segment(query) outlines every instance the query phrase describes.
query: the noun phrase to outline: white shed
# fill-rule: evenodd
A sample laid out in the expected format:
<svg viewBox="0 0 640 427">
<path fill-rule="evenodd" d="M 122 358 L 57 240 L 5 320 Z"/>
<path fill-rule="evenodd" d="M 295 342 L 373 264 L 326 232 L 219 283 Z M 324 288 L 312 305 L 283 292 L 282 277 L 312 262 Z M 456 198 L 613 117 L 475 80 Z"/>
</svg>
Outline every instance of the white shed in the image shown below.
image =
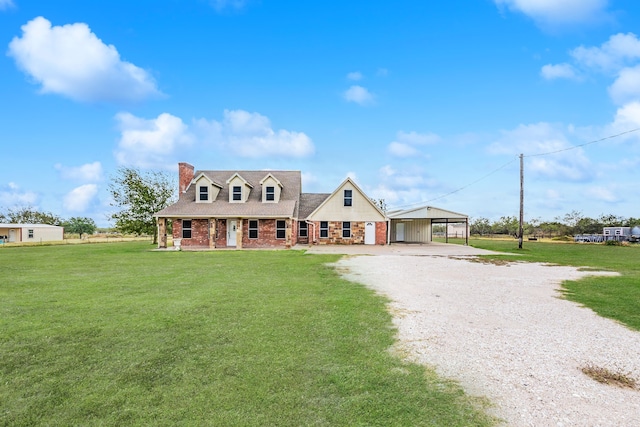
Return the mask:
<svg viewBox="0 0 640 427">
<path fill-rule="evenodd" d="M 410 243 L 428 243 L 432 241 L 432 224 L 443 224 L 448 228 L 448 224 L 464 224 L 465 230 L 464 235 L 468 242 L 468 216 L 464 214 L 454 212 L 430 206 L 423 206 L 415 208 L 388 212 L 387 215 L 390 221 L 389 234 L 389 243 L 403 242 Z M 447 237 L 448 242 L 448 232 Z"/>
<path fill-rule="evenodd" d="M 61 241 L 63 240 L 64 228 L 60 226 L 56 226 L 45 224 L 14 224 L 0 223 L 0 240 L 2 243 L 25 242 L 36 242 Z"/>
</svg>

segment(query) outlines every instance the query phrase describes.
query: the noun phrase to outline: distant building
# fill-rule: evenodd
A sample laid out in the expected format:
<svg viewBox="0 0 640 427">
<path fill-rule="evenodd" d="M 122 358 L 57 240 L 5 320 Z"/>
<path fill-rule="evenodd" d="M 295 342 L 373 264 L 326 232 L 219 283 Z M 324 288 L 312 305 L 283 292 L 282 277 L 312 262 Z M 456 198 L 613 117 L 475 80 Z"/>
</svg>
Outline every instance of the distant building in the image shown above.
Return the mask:
<svg viewBox="0 0 640 427">
<path fill-rule="evenodd" d="M 60 226 L 56 226 L 44 224 L 20 224 L 0 223 L 0 239 L 2 243 L 9 242 L 7 243 L 32 242 L 63 241 L 64 228 Z"/>
</svg>

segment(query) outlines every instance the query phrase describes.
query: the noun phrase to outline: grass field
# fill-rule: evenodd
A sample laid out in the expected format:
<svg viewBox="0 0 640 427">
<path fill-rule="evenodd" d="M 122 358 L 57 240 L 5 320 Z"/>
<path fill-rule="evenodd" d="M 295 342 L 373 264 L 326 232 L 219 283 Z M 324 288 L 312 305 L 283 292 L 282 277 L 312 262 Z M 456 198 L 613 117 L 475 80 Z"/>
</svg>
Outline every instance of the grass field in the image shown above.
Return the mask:
<svg viewBox="0 0 640 427">
<path fill-rule="evenodd" d="M 326 263 L 336 261 L 336 256 L 305 255 L 297 251 L 156 252 L 147 242 L 2 248 L 0 254 L 2 270 L 0 296 L 0 425 L 23 426 L 114 425 L 343 426 L 453 426 L 490 425 L 494 422 L 456 385 L 443 381 L 425 368 L 405 362 L 388 351 L 395 339 L 390 316 L 385 308 L 386 301 L 366 288 L 340 279 Z"/>
<path fill-rule="evenodd" d="M 518 254 L 517 256 L 500 255 L 500 258 L 525 261 L 550 263 L 619 272 L 621 277 L 590 277 L 575 281 L 567 281 L 563 283 L 566 298 L 589 307 L 602 316 L 617 320 L 636 330 L 640 330 L 640 245 L 620 246 L 607 246 L 600 244 L 587 244 L 536 242 L 524 241 L 522 250 L 518 249 L 517 240 L 479 239 L 470 239 L 470 246 L 497 251 Z"/>
</svg>

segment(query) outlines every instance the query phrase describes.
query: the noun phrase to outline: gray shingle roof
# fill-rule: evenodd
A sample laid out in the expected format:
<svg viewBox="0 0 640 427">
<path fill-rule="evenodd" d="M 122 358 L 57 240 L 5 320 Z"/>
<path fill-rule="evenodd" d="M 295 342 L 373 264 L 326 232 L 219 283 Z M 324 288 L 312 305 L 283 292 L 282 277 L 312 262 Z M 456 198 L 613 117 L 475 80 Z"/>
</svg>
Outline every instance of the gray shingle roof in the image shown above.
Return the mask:
<svg viewBox="0 0 640 427">
<path fill-rule="evenodd" d="M 300 199 L 299 217 L 301 220 L 305 219 L 323 202 L 332 194 L 330 193 L 302 193 Z"/>
<path fill-rule="evenodd" d="M 214 182 L 223 186 L 214 202 L 208 203 L 196 203 L 196 190 L 194 185 L 190 185 L 184 193 L 179 195 L 179 201 L 158 212 L 155 216 L 176 217 L 246 217 L 264 218 L 287 217 L 297 218 L 301 192 L 301 171 L 240 171 L 233 170 L 229 171 L 195 171 L 194 176 L 198 177 L 202 172 Z M 237 173 L 253 187 L 250 192 L 248 200 L 244 203 L 229 203 L 229 187 L 225 182 Z M 262 203 L 262 187 L 259 182 L 270 173 L 283 184 L 279 203 Z"/>
</svg>

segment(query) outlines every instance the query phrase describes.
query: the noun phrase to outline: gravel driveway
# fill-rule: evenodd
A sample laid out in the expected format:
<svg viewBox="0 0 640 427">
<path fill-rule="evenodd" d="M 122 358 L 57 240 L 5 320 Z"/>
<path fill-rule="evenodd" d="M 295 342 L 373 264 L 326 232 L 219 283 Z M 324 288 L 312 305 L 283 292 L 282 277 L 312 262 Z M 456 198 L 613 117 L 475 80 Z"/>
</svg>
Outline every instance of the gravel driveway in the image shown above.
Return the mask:
<svg viewBox="0 0 640 427">
<path fill-rule="evenodd" d="M 368 256 L 345 257 L 337 263 L 337 268 L 350 280 L 365 284 L 392 300 L 390 307 L 398 333 L 398 350 L 412 361 L 434 367 L 439 374 L 458 381 L 469 394 L 488 397 L 493 404 L 492 412 L 511 426 L 640 426 L 640 391 L 601 384 L 584 375 L 580 368 L 589 364 L 630 374 L 640 380 L 640 335 L 613 321 L 599 317 L 590 310 L 558 297 L 560 281 L 577 279 L 587 274 L 574 268 L 525 263 L 498 265 L 479 262 L 473 255 L 475 249 L 451 245 L 428 245 L 423 248 L 377 249 Z M 333 248 L 337 252 L 365 252 L 370 249 Z M 317 252 L 328 252 L 327 247 Z"/>
</svg>

